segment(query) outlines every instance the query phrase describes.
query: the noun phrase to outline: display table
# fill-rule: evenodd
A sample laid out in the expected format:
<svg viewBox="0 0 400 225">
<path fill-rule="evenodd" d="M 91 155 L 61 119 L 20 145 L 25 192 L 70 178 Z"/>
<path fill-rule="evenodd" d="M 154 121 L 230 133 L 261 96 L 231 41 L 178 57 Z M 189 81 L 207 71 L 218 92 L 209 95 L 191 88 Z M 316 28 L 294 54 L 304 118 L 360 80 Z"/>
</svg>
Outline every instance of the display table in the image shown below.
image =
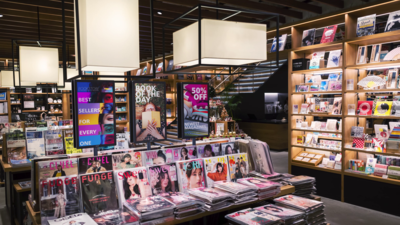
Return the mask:
<svg viewBox="0 0 400 225">
<path fill-rule="evenodd" d="M 222 209 L 214 211 L 207 211 L 191 217 L 179 220 L 177 219 L 163 224 L 166 225 L 180 224 L 182 223 L 191 221 L 205 217 L 225 211 L 227 211 L 253 204 L 259 202 L 267 200 L 268 199 L 263 199 L 238 205 L 234 205 L 227 208 Z M 32 219 L 33 225 L 39 225 L 41 220 L 40 216 L 40 212 L 34 212 L 33 209 L 30 204 L 29 201 L 26 201 L 27 209 L 29 215 Z M 285 186 L 281 187 L 281 191 L 278 195 L 274 196 L 277 197 L 290 194 L 294 192 L 295 191 L 295 187 L 290 185 Z"/>
<path fill-rule="evenodd" d="M 0 155 L 1 173 L 4 174 L 5 180 L 5 193 L 6 205 L 9 211 L 10 215 L 10 219 L 14 225 L 15 221 L 15 214 L 16 210 L 15 209 L 20 207 L 15 207 L 17 203 L 20 203 L 15 200 L 16 193 L 15 195 L 16 191 L 14 188 L 15 180 L 30 179 L 31 165 L 22 167 L 12 167 L 10 164 L 3 162 L 2 157 Z"/>
</svg>

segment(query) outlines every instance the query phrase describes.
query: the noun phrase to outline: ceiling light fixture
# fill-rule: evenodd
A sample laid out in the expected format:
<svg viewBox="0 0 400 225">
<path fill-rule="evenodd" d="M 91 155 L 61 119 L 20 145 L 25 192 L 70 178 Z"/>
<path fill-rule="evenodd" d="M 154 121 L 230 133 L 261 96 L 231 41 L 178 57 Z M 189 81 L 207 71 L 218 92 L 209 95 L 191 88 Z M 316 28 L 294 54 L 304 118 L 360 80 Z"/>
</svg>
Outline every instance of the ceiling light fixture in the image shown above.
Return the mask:
<svg viewBox="0 0 400 225">
<path fill-rule="evenodd" d="M 157 13 L 158 15 L 162 15 L 163 14 L 162 11 L 158 11 Z"/>
<path fill-rule="evenodd" d="M 3 17 L 2 13 L 1 15 L 0 13 L 0 18 Z"/>
</svg>

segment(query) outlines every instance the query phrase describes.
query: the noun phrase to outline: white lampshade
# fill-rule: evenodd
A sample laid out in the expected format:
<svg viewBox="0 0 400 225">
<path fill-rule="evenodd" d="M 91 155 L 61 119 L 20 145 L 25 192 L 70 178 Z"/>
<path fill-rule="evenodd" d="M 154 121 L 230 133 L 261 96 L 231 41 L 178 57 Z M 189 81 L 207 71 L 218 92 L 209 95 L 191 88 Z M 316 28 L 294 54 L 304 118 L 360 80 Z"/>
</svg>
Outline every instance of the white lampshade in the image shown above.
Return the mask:
<svg viewBox="0 0 400 225">
<path fill-rule="evenodd" d="M 13 76 L 13 71 L 9 71 L 3 70 L 0 72 L 1 80 L 0 78 L 1 82 L 0 86 L 3 87 L 14 87 Z M 15 83 L 18 87 L 19 83 L 19 72 L 17 71 L 15 71 Z"/>
<path fill-rule="evenodd" d="M 37 82 L 58 83 L 59 78 L 58 75 L 59 65 L 59 61 L 58 48 L 33 47 L 21 46 L 19 48 L 20 67 L 21 81 L 21 85 L 36 85 Z"/>
<path fill-rule="evenodd" d="M 83 71 L 112 71 L 123 72 L 133 70 L 140 67 L 139 61 L 139 17 L 138 0 L 79 0 L 79 15 L 80 37 L 81 61 L 81 66 Z M 78 66 L 77 38 L 75 36 L 76 58 L 76 65 Z"/>
<path fill-rule="evenodd" d="M 227 21 L 207 19 L 201 19 L 201 64 L 228 65 L 240 65 L 258 62 L 267 60 L 267 29 L 265 24 L 258 24 Z M 199 64 L 198 55 L 198 21 L 180 30 L 173 33 L 173 43 L 174 65 L 181 66 L 189 66 Z"/>
</svg>

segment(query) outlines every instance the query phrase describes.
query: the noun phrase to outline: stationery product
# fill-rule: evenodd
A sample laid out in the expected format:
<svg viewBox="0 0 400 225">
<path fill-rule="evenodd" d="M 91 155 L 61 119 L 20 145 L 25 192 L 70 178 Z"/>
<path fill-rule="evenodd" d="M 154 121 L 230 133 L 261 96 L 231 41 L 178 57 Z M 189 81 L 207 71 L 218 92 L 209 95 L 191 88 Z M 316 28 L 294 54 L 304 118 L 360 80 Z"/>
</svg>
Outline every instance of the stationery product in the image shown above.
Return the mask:
<svg viewBox="0 0 400 225">
<path fill-rule="evenodd" d="M 301 104 L 301 109 L 300 114 L 307 114 L 308 112 L 307 113 L 308 109 L 308 104 Z"/>
<path fill-rule="evenodd" d="M 329 74 L 328 79 L 330 81 L 338 81 L 339 75 L 337 74 L 331 73 L 333 74 Z"/>
<path fill-rule="evenodd" d="M 389 178 L 394 179 L 398 179 L 399 181 L 400 177 L 400 166 L 394 166 L 392 165 L 388 167 L 388 169 L 387 173 Z"/>
<path fill-rule="evenodd" d="M 355 138 L 357 137 L 353 138 L 353 140 L 352 147 L 355 148 L 360 149 L 364 149 L 364 138 Z"/>
<path fill-rule="evenodd" d="M 279 37 L 279 51 L 283 51 L 285 47 L 287 38 L 287 34 L 284 34 Z M 273 53 L 271 52 L 276 52 L 277 45 L 276 41 L 276 37 L 274 37 L 270 52 Z"/>
<path fill-rule="evenodd" d="M 390 132 L 392 132 L 395 127 L 400 127 L 400 122 L 389 122 Z"/>
<path fill-rule="evenodd" d="M 309 85 L 299 85 L 297 89 L 297 92 L 308 92 L 309 88 Z"/>
<path fill-rule="evenodd" d="M 155 195 L 159 193 L 170 192 L 179 192 L 179 185 L 177 171 L 175 163 L 168 163 L 170 164 L 166 164 L 158 166 L 150 166 L 148 167 L 149 179 L 153 195 Z M 167 182 L 167 186 L 163 186 L 165 182 Z"/>
<path fill-rule="evenodd" d="M 334 25 L 326 27 L 325 26 L 321 40 L 320 44 L 321 43 L 326 43 L 333 42 L 334 40 L 337 28 L 338 25 Z"/>
<path fill-rule="evenodd" d="M 319 85 L 311 85 L 310 90 L 312 92 L 320 91 L 319 90 Z"/>
<path fill-rule="evenodd" d="M 341 91 L 342 89 L 342 81 L 330 81 L 329 84 L 328 91 Z"/>
<path fill-rule="evenodd" d="M 398 71 L 397 69 L 393 69 L 388 71 L 388 75 L 387 88 L 389 89 L 393 89 L 398 87 Z"/>
<path fill-rule="evenodd" d="M 341 54 L 341 50 L 333 50 L 335 51 L 330 51 L 329 54 L 328 62 L 327 64 L 327 68 L 333 67 L 337 67 L 341 66 L 339 65 Z"/>
<path fill-rule="evenodd" d="M 383 44 L 375 44 L 377 45 L 373 45 L 372 47 L 370 59 L 370 63 L 380 62 L 380 56 L 382 45 Z"/>
<path fill-rule="evenodd" d="M 388 166 L 383 164 L 376 164 L 375 167 L 373 175 L 382 177 L 382 176 L 387 174 L 388 168 Z"/>
<path fill-rule="evenodd" d="M 376 137 L 377 138 L 381 139 L 386 140 L 389 138 L 389 130 L 387 125 L 375 124 L 374 126 Z"/>
<path fill-rule="evenodd" d="M 358 115 L 370 115 L 372 114 L 373 106 L 373 101 L 358 101 L 358 104 L 357 109 Z"/>
<path fill-rule="evenodd" d="M 357 20 L 357 27 L 356 34 L 357 32 L 357 37 L 365 36 L 374 34 L 375 32 L 376 14 L 372 14 L 372 15 L 365 16 L 363 17 L 359 17 Z"/>
<path fill-rule="evenodd" d="M 328 86 L 329 82 L 328 80 L 322 80 L 320 86 L 320 91 L 327 91 L 328 90 Z"/>
<path fill-rule="evenodd" d="M 224 181 L 222 180 L 228 181 L 231 179 L 228 175 L 228 167 L 227 160 L 226 156 L 218 156 L 220 157 L 215 157 L 205 158 L 204 161 L 205 165 L 206 183 L 209 188 L 213 187 L 214 182 L 217 181 Z"/>
<path fill-rule="evenodd" d="M 400 29 L 399 26 L 400 18 L 400 11 L 394 11 L 396 12 L 391 12 L 389 15 L 388 20 L 386 24 L 385 31 L 386 32 L 394 31 Z"/>
<path fill-rule="evenodd" d="M 374 113 L 374 115 L 379 116 L 389 116 L 391 112 L 392 102 L 390 101 L 377 101 Z"/>
<path fill-rule="evenodd" d="M 373 174 L 375 169 L 375 167 L 377 160 L 376 158 L 368 158 L 366 162 L 366 168 L 365 173 L 369 174 Z"/>
<path fill-rule="evenodd" d="M 354 90 L 354 80 L 352 79 L 347 79 L 346 82 L 346 90 Z"/>
<path fill-rule="evenodd" d="M 366 62 L 367 46 L 359 46 L 357 54 L 357 58 L 356 62 L 358 62 L 355 64 L 365 64 Z"/>
<path fill-rule="evenodd" d="M 352 126 L 351 129 L 351 135 L 349 136 L 354 137 L 363 138 L 364 136 L 364 127 Z"/>
<path fill-rule="evenodd" d="M 398 101 L 393 101 L 392 104 L 392 110 L 391 115 L 398 117 L 400 116 L 400 102 Z"/>
<path fill-rule="evenodd" d="M 318 52 L 314 52 L 312 55 L 312 59 L 310 60 L 310 64 L 309 69 L 316 69 L 320 68 L 320 61 L 324 59 L 325 51 L 322 51 Z"/>
<path fill-rule="evenodd" d="M 341 113 L 342 101 L 342 97 L 335 97 L 334 100 L 332 112 L 333 115 L 340 115 Z"/>
<path fill-rule="evenodd" d="M 295 105 L 293 105 L 293 112 L 292 113 L 294 114 L 298 114 L 299 112 L 299 108 L 297 104 Z M 400 114 L 400 111 L 399 112 Z"/>
<path fill-rule="evenodd" d="M 348 115 L 355 115 L 355 104 L 348 104 Z"/>
<path fill-rule="evenodd" d="M 326 130 L 331 131 L 335 131 L 337 130 L 336 125 L 337 127 L 337 120 L 332 119 L 328 119 L 327 121 Z"/>
<path fill-rule="evenodd" d="M 177 172 L 179 179 L 179 183 L 181 192 L 187 193 L 187 189 L 188 190 L 193 188 L 206 187 L 206 183 L 204 167 L 204 163 L 202 159 L 193 159 L 195 160 L 190 160 L 180 161 L 176 162 L 177 168 Z"/>
<path fill-rule="evenodd" d="M 302 40 L 302 46 L 307 46 L 312 45 L 314 44 L 315 34 L 315 29 L 308 29 L 310 30 L 305 30 L 303 31 Z"/>
</svg>

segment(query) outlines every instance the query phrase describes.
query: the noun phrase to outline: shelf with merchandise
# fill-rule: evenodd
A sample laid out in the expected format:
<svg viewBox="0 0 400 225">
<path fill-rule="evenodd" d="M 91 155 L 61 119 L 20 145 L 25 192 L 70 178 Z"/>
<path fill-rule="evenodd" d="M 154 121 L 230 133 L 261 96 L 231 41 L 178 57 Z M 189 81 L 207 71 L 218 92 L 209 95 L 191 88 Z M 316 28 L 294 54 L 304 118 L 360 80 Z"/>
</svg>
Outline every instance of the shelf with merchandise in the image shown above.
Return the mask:
<svg viewBox="0 0 400 225">
<path fill-rule="evenodd" d="M 367 90 L 361 89 L 363 90 L 358 89 L 360 90 L 346 90 L 343 92 L 348 93 L 387 93 L 400 92 L 400 89 L 379 89 L 371 90 Z M 390 94 L 389 94 L 387 95 L 392 95 Z"/>
<path fill-rule="evenodd" d="M 349 69 L 358 69 L 362 70 L 362 69 L 366 70 L 385 69 L 396 68 L 400 67 L 400 61 L 383 61 L 385 62 L 367 63 L 363 64 L 349 65 L 344 68 Z"/>
<path fill-rule="evenodd" d="M 335 41 L 326 43 L 314 44 L 316 45 L 303 46 L 292 49 L 293 52 L 304 54 L 311 53 L 319 51 L 327 51 L 338 50 L 343 48 L 343 40 L 337 40 L 339 41 Z"/>
<path fill-rule="evenodd" d="M 295 75 L 312 74 L 321 74 L 336 73 L 343 72 L 342 67 L 335 67 L 331 68 L 324 68 L 314 69 L 302 70 L 292 71 L 292 74 Z"/>
<path fill-rule="evenodd" d="M 396 30 L 398 31 L 394 31 L 381 33 L 370 35 L 358 37 L 353 38 L 345 40 L 345 43 L 349 44 L 360 45 L 368 45 L 377 44 L 385 42 L 392 42 L 397 41 L 399 40 L 398 36 L 400 35 L 400 30 Z"/>
<path fill-rule="evenodd" d="M 339 91 L 323 91 L 307 92 L 293 92 L 292 95 L 306 95 L 310 94 L 317 95 L 332 94 L 338 94 L 338 95 L 340 94 L 341 96 L 342 92 L 341 90 Z"/>
<path fill-rule="evenodd" d="M 307 145 L 293 144 L 292 147 L 303 148 L 317 150 L 327 151 L 332 152 L 341 153 L 341 149 L 332 149 L 328 148 L 316 147 L 309 146 Z"/>
<path fill-rule="evenodd" d="M 321 117 L 337 117 L 341 118 L 342 116 L 343 115 L 338 115 L 323 113 L 317 113 L 315 114 L 292 114 L 292 116 L 306 116 Z"/>
<path fill-rule="evenodd" d="M 374 119 L 400 119 L 399 117 L 393 116 L 381 116 L 367 115 L 363 116 L 365 115 L 346 115 L 343 117 L 352 117 L 359 118 Z"/>
<path fill-rule="evenodd" d="M 397 156 L 399 156 L 400 158 L 400 151 L 396 149 L 387 149 L 386 152 L 377 152 L 373 150 L 368 150 L 364 148 L 364 149 L 353 148 L 345 147 L 345 150 L 348 151 L 353 151 L 366 153 L 382 155 Z"/>
<path fill-rule="evenodd" d="M 342 131 L 337 130 L 337 131 L 320 130 L 306 129 L 296 128 L 292 128 L 292 131 L 299 131 L 310 132 L 325 133 L 331 133 L 342 134 Z"/>
<path fill-rule="evenodd" d="M 291 165 L 294 166 L 302 167 L 312 169 L 328 172 L 334 173 L 341 174 L 341 170 L 339 170 L 323 167 L 316 166 L 303 164 L 302 163 L 298 163 L 292 159 L 291 161 Z"/>
</svg>

